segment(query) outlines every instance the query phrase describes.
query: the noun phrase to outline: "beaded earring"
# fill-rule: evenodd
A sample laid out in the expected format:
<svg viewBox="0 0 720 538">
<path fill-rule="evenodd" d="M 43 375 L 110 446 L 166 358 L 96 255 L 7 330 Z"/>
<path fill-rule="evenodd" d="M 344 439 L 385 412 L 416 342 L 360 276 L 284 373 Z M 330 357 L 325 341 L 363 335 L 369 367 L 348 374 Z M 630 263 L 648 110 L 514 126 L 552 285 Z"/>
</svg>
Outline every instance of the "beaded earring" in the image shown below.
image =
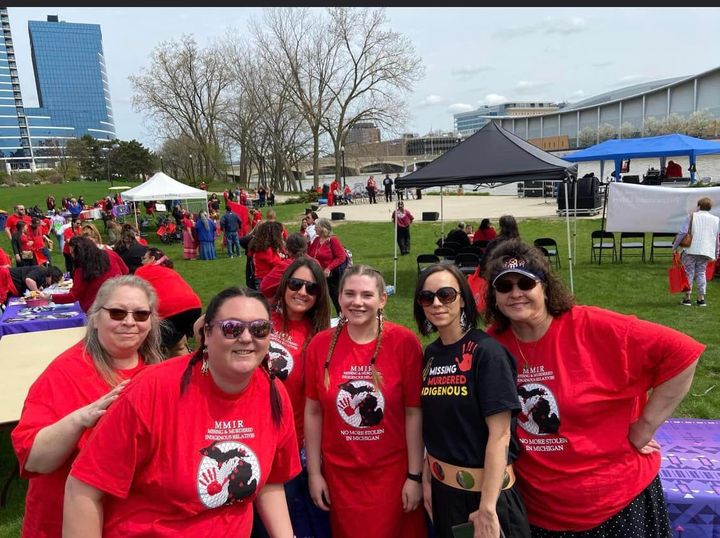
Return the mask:
<svg viewBox="0 0 720 538">
<path fill-rule="evenodd" d="M 460 324 L 463 331 L 467 331 L 469 327 L 469 323 L 468 322 L 467 317 L 464 311 L 462 311 L 460 318 Z"/>
<path fill-rule="evenodd" d="M 201 374 L 204 375 L 208 375 L 209 371 L 208 356 L 207 349 L 206 347 L 203 351 L 203 355 L 201 369 Z"/>
</svg>

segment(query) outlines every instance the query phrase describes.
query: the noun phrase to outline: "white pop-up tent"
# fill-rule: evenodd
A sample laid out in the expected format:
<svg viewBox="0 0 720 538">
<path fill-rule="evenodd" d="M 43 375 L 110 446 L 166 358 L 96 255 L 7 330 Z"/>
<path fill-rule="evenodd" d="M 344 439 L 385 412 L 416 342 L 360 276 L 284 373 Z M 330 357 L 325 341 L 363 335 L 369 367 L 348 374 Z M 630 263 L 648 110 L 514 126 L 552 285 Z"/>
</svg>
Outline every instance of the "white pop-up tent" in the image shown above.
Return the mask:
<svg viewBox="0 0 720 538">
<path fill-rule="evenodd" d="M 181 200 L 186 201 L 186 207 L 188 199 L 203 199 L 207 205 L 208 192 L 207 191 L 189 186 L 174 179 L 162 172 L 157 172 L 149 179 L 140 185 L 122 193 L 123 200 L 134 202 L 166 200 Z M 137 213 L 135 213 L 136 224 L 137 226 Z"/>
</svg>

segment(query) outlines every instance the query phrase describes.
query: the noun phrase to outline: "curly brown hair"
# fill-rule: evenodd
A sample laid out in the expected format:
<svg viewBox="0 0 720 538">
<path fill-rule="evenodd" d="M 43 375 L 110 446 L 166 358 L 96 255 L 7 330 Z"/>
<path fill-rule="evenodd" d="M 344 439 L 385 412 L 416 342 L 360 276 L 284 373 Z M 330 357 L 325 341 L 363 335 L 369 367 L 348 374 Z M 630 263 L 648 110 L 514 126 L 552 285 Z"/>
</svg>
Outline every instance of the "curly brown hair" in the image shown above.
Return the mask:
<svg viewBox="0 0 720 538">
<path fill-rule="evenodd" d="M 505 268 L 505 260 L 509 257 L 525 260 L 525 269 L 531 272 L 543 276 L 542 283 L 546 298 L 546 307 L 549 314 L 554 317 L 570 310 L 575 303 L 574 298 L 557 275 L 553 272 L 547 258 L 540 249 L 519 239 L 513 239 L 502 242 L 494 249 L 486 264 L 484 275 L 488 282 L 485 300 L 486 304 L 484 319 L 487 326 L 494 324 L 496 331 L 500 333 L 506 330 L 510 325 L 510 321 L 497 307 L 495 288 L 492 285 L 493 281 Z"/>
</svg>

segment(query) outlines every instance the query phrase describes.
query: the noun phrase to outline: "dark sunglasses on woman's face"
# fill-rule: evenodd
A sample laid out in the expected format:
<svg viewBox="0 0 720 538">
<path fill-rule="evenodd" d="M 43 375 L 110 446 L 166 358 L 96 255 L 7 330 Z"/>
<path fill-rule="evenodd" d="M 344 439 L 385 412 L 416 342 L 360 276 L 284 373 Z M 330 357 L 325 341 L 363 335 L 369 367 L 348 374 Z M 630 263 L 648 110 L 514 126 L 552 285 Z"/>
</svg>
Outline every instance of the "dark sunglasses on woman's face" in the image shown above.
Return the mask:
<svg viewBox="0 0 720 538">
<path fill-rule="evenodd" d="M 242 335 L 246 328 L 249 330 L 251 336 L 255 338 L 264 338 L 268 336 L 271 330 L 271 321 L 263 319 L 260 319 L 247 322 L 236 320 L 218 320 L 209 325 L 219 325 L 223 336 L 228 339 L 236 339 Z"/>
<path fill-rule="evenodd" d="M 427 307 L 432 305 L 436 296 L 443 305 L 449 304 L 456 301 L 459 291 L 451 287 L 441 287 L 435 292 L 427 290 L 420 291 L 417 295 L 417 300 L 420 305 L 424 307 Z"/>
<path fill-rule="evenodd" d="M 498 279 L 493 285 L 495 290 L 500 293 L 509 293 L 515 284 L 521 291 L 531 291 L 538 283 L 538 281 L 527 276 L 522 276 L 514 283 L 509 279 Z"/>
<path fill-rule="evenodd" d="M 128 311 L 123 309 L 117 308 L 113 308 L 101 307 L 108 312 L 109 316 L 112 320 L 119 321 L 124 321 L 128 314 L 132 314 L 133 319 L 137 322 L 142 322 L 147 321 L 151 314 L 152 313 L 148 310 Z"/>
<path fill-rule="evenodd" d="M 288 279 L 287 284 L 289 289 L 294 292 L 298 292 L 304 285 L 307 294 L 315 296 L 319 295 L 319 287 L 317 283 L 293 277 Z"/>
</svg>

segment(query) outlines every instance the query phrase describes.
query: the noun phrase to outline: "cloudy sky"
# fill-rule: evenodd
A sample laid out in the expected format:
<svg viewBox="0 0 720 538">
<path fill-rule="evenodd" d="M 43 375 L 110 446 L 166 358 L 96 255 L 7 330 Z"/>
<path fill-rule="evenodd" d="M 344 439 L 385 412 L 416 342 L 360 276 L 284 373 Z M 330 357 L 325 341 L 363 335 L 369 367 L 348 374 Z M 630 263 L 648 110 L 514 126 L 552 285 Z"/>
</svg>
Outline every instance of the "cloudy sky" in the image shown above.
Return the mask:
<svg viewBox="0 0 720 538">
<path fill-rule="evenodd" d="M 495 104 L 505 101 L 577 101 L 614 89 L 646 81 L 699 73 L 720 66 L 720 8 L 521 8 L 517 7 L 437 8 L 392 8 L 386 8 L 390 26 L 410 37 L 425 65 L 427 74 L 408 97 L 412 118 L 398 131 L 425 134 L 431 130 L 452 130 L 454 113 L 471 110 L 482 104 Z M 183 34 L 192 34 L 202 46 L 221 36 L 230 28 L 240 33 L 246 32 L 249 19 L 262 17 L 262 8 L 133 7 L 51 8 L 9 7 L 9 13 L 25 106 L 37 106 L 26 21 L 45 20 L 48 14 L 60 15 L 60 21 L 101 24 L 117 134 L 121 140 L 137 139 L 154 150 L 157 144 L 150 125 L 132 107 L 132 89 L 127 78 L 148 65 L 151 52 L 161 41 L 176 39 Z"/>
</svg>

